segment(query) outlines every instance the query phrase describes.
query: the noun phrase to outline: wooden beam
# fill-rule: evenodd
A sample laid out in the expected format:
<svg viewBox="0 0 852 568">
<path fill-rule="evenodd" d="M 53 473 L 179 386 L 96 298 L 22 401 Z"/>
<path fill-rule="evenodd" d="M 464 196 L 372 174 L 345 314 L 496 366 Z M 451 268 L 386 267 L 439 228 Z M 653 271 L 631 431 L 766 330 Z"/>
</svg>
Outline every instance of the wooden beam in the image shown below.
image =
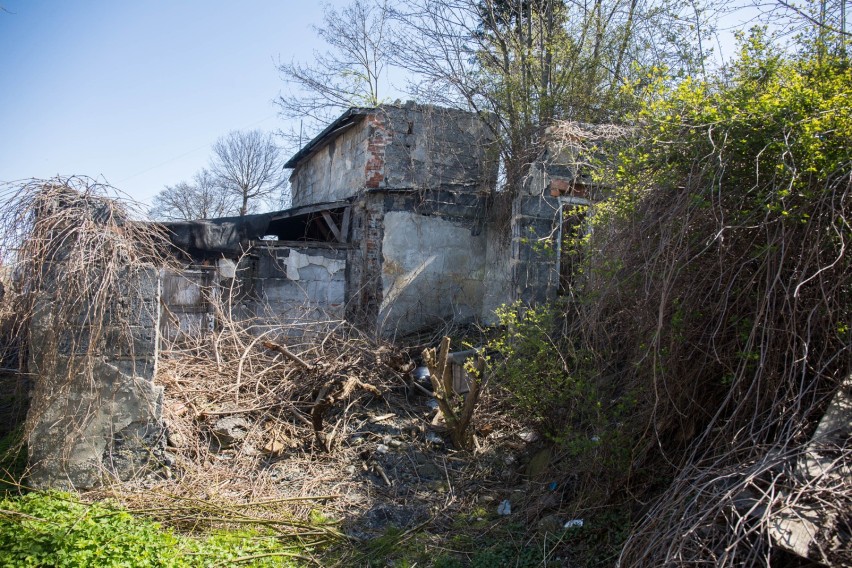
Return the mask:
<svg viewBox="0 0 852 568">
<path fill-rule="evenodd" d="M 321 220 L 320 217 L 312 217 L 310 223 L 314 224 L 323 236 L 323 238 L 330 242 L 335 242 L 331 233 L 326 223 Z M 306 235 L 307 233 L 307 227 L 306 225 Z"/>
<path fill-rule="evenodd" d="M 351 213 L 351 205 L 344 210 L 341 226 L 340 232 L 341 236 L 341 242 L 348 242 L 348 237 L 350 221 Z"/>
<path fill-rule="evenodd" d="M 321 214 L 335 238 L 339 242 L 343 242 L 341 238 L 341 232 L 328 211 L 322 211 Z"/>
</svg>

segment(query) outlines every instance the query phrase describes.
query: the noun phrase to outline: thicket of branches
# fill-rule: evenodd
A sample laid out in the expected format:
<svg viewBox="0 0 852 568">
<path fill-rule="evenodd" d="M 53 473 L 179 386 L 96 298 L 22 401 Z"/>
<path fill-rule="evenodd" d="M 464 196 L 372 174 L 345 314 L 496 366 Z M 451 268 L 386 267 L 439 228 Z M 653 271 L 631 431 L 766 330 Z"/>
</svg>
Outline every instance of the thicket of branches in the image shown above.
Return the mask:
<svg viewBox="0 0 852 568">
<path fill-rule="evenodd" d="M 133 317 L 126 310 L 141 308 L 131 305 L 142 272 L 170 264 L 165 255 L 167 238 L 154 226 L 133 220 L 141 214 L 113 188 L 84 176 L 6 183 L 0 189 L 0 263 L 9 270 L 8 283 L 2 300 L 4 321 L 5 358 L 33 377 L 34 389 L 27 425 L 30 430 L 50 405 L 64 401 L 72 384 L 92 389 L 92 397 L 67 429 L 68 449 L 72 446 L 79 432 L 91 417 L 90 411 L 100 403 L 92 376 L 93 369 L 107 344 L 114 350 L 133 354 Z"/>
<path fill-rule="evenodd" d="M 329 46 L 312 61 L 283 63 L 278 67 L 288 89 L 276 101 L 285 118 L 302 120 L 298 131 L 287 133 L 291 143 L 307 140 L 347 107 L 390 103 L 389 93 L 405 94 L 418 101 L 491 114 L 503 160 L 505 177 L 501 189 L 514 190 L 545 145 L 545 130 L 559 120 L 598 122 L 620 121 L 636 105 L 625 86 L 645 78 L 652 69 L 666 66 L 676 73 L 702 73 L 716 19 L 726 6 L 706 0 L 688 2 L 620 0 L 573 2 L 562 0 L 535 0 L 519 2 L 500 0 L 415 1 L 357 0 L 341 11 L 327 10 L 317 33 Z"/>
<path fill-rule="evenodd" d="M 837 458 L 830 468 L 814 478 L 801 468 L 807 444 L 827 406 L 852 373 L 852 260 L 848 250 L 852 236 L 852 132 L 848 96 L 852 78 L 847 60 L 817 50 L 789 59 L 772 52 L 759 34 L 751 36 L 727 79 L 715 83 L 685 82 L 673 90 L 659 91 L 643 112 L 633 144 L 623 149 L 617 175 L 604 181 L 615 187 L 616 196 L 597 211 L 588 240 L 589 256 L 573 332 L 591 352 L 607 355 L 594 361 L 615 392 L 634 401 L 633 417 L 626 421 L 634 441 L 631 464 L 623 473 L 635 480 L 671 475 L 673 480 L 643 518 L 622 551 L 622 566 L 697 564 L 721 566 L 762 565 L 771 559 L 771 526 L 782 515 L 796 517 L 803 506 L 820 509 L 823 523 L 835 523 L 840 535 L 849 533 L 852 488 L 848 481 L 849 439 L 818 448 Z M 822 543 L 821 560 L 841 564 L 852 561 L 848 544 Z"/>
<path fill-rule="evenodd" d="M 234 216 L 239 213 L 239 201 L 234 194 L 225 187 L 210 170 L 205 168 L 194 174 L 192 182 L 181 181 L 172 186 L 167 186 L 154 197 L 149 214 L 154 219 L 169 221 L 204 219 L 210 219 L 219 217 Z"/>
<path fill-rule="evenodd" d="M 644 78 L 652 68 L 668 64 L 674 71 L 693 72 L 700 70 L 707 53 L 701 42 L 712 29 L 715 8 L 702 1 L 688 5 L 666 2 L 639 2 L 631 0 L 608 0 L 595 2 L 471 0 L 456 1 L 432 0 L 425 2 L 401 2 L 394 14 L 399 25 L 393 57 L 395 63 L 412 74 L 408 88 L 418 99 L 495 114 L 499 123 L 498 132 L 508 191 L 514 191 L 546 143 L 544 131 L 558 121 L 620 122 L 635 103 L 623 86 Z"/>
<path fill-rule="evenodd" d="M 191 182 L 182 181 L 173 186 L 167 186 L 153 198 L 153 205 L 149 212 L 150 217 L 166 221 L 205 219 L 229 216 L 241 216 L 266 210 L 279 210 L 288 206 L 290 201 L 289 184 L 283 169 L 284 157 L 282 150 L 275 142 L 271 133 L 265 133 L 259 130 L 233 131 L 219 138 L 212 147 L 213 153 L 209 168 L 203 168 L 194 175 Z"/>
</svg>

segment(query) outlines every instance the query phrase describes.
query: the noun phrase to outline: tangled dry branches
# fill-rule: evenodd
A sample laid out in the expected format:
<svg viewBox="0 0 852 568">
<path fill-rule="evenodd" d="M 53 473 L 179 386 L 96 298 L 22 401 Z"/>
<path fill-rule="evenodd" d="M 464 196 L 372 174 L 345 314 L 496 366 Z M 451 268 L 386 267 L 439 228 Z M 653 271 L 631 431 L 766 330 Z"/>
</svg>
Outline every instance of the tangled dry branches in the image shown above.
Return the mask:
<svg viewBox="0 0 852 568">
<path fill-rule="evenodd" d="M 772 527 L 785 515 L 797 515 L 818 503 L 827 511 L 835 511 L 833 534 L 849 535 L 852 506 L 848 460 L 850 440 L 842 440 L 825 450 L 838 457 L 828 471 L 815 477 L 803 471 L 811 436 L 830 401 L 842 388 L 852 369 L 852 346 L 848 329 L 852 292 L 852 263 L 848 251 L 852 226 L 852 182 L 847 171 L 835 173 L 785 203 L 799 218 L 769 207 L 756 194 L 781 190 L 771 185 L 741 192 L 723 184 L 723 150 L 711 147 L 711 154 L 695 162 L 676 187 L 658 186 L 629 197 L 630 213 L 613 210 L 614 222 L 597 225 L 592 238 L 592 267 L 583 293 L 596 300 L 577 307 L 577 332 L 588 345 L 611 355 L 606 368 L 626 392 L 643 393 L 631 422 L 643 444 L 633 449 L 633 469 L 653 469 L 675 480 L 655 502 L 626 545 L 621 561 L 626 566 L 698 564 L 736 566 L 768 562 L 780 541 Z M 852 562 L 848 538 L 844 543 L 823 542 L 811 557 L 827 562 Z"/>
<path fill-rule="evenodd" d="M 102 362 L 105 347 L 133 359 L 135 342 L 132 314 L 158 309 L 133 301 L 149 275 L 170 262 L 165 253 L 167 242 L 164 234 L 154 226 L 140 222 L 132 203 L 120 197 L 114 188 L 85 177 L 47 179 L 4 184 L 0 190 L 0 262 L 6 271 L 7 284 L 2 302 L 4 309 L 4 332 L 10 352 L 4 353 L 4 359 L 14 361 L 19 370 L 26 370 L 33 379 L 34 393 L 31 400 L 26 435 L 31 436 L 35 425 L 48 409 L 78 403 L 77 413 L 67 415 L 72 423 L 63 424 L 65 439 L 51 442 L 54 447 L 72 448 L 102 402 L 92 377 L 94 367 Z M 71 395 L 72 383 L 76 393 L 89 392 L 90 396 L 78 399 Z"/>
</svg>

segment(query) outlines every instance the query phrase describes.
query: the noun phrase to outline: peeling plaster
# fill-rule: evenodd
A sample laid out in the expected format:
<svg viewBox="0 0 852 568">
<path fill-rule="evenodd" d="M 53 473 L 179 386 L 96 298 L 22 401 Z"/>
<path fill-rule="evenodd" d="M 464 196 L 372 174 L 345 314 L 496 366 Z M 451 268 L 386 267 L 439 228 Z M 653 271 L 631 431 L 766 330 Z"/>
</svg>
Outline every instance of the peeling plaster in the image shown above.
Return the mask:
<svg viewBox="0 0 852 568">
<path fill-rule="evenodd" d="M 289 255 L 286 259 L 285 263 L 287 278 L 294 281 L 300 280 L 299 270 L 310 265 L 321 266 L 325 268 L 331 276 L 340 271 L 345 269 L 345 260 L 334 259 L 321 256 L 314 256 L 300 253 L 294 250 L 290 250 Z"/>
</svg>

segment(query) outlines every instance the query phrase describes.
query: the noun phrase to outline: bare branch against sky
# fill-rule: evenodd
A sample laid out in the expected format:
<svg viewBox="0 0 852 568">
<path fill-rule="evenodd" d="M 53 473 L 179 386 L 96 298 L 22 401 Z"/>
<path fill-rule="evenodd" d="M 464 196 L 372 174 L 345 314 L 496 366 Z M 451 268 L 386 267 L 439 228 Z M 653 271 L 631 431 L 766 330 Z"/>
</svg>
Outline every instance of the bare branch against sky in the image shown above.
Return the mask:
<svg viewBox="0 0 852 568">
<path fill-rule="evenodd" d="M 233 131 L 218 140 L 213 147 L 214 154 L 211 169 L 221 185 L 236 198 L 239 204 L 239 215 L 247 215 L 258 200 L 269 197 L 283 188 L 288 183 L 283 169 L 284 160 L 281 150 L 275 143 L 271 134 L 256 130 L 248 131 Z"/>
</svg>

